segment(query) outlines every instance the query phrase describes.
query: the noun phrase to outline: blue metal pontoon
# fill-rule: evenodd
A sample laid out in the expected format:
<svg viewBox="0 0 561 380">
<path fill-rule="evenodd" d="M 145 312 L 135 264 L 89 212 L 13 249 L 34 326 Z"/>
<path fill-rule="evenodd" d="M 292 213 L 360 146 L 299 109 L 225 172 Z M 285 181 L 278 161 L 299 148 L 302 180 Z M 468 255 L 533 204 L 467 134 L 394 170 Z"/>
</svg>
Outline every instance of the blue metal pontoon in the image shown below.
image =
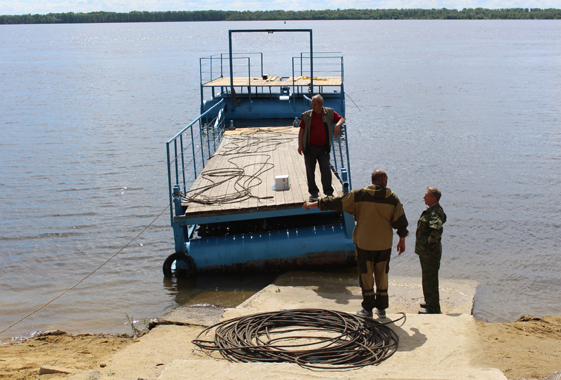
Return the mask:
<svg viewBox="0 0 561 380">
<path fill-rule="evenodd" d="M 308 269 L 327 266 L 354 265 L 353 218 L 345 213 L 303 209 L 302 205 L 308 198 L 303 158 L 297 154 L 298 121 L 302 113 L 310 108 L 312 94 L 321 93 L 325 104 L 345 116 L 343 58 L 340 53 L 318 53 L 313 51 L 312 29 L 269 29 L 265 30 L 229 30 L 229 53 L 200 58 L 200 73 L 201 115 L 167 142 L 167 155 L 171 225 L 174 232 L 175 252 L 166 259 L 163 266 L 164 276 L 189 276 L 196 272 L 259 271 L 286 269 Z M 291 59 L 291 72 L 282 77 L 264 74 L 262 53 L 242 54 L 233 51 L 232 35 L 236 33 L 275 33 L 279 32 L 308 33 L 310 49 Z M 336 195 L 342 195 L 351 189 L 347 134 L 342 127 L 342 136 L 334 139 L 331 160 Z M 290 179 L 289 189 L 280 191 L 273 186 L 280 174 Z"/>
</svg>

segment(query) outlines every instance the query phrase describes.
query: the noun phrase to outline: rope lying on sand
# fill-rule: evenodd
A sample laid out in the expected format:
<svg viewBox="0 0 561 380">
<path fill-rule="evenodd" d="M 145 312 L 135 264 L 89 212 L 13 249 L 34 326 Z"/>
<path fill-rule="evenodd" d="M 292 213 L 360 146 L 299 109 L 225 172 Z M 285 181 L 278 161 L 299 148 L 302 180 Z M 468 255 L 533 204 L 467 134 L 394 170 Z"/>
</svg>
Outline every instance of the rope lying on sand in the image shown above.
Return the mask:
<svg viewBox="0 0 561 380">
<path fill-rule="evenodd" d="M 385 324 L 372 319 L 337 311 L 318 309 L 295 309 L 275 312 L 269 312 L 240 317 L 224 321 L 207 328 L 199 334 L 193 343 L 210 355 L 212 351 L 219 351 L 223 357 L 233 362 L 292 362 L 309 369 L 328 369 L 332 370 L 353 369 L 376 364 L 390 357 L 396 352 L 398 345 L 398 335 Z M 202 336 L 209 335 L 214 329 L 214 340 L 201 340 Z M 389 323 L 393 323 L 406 317 L 402 317 Z"/>
</svg>

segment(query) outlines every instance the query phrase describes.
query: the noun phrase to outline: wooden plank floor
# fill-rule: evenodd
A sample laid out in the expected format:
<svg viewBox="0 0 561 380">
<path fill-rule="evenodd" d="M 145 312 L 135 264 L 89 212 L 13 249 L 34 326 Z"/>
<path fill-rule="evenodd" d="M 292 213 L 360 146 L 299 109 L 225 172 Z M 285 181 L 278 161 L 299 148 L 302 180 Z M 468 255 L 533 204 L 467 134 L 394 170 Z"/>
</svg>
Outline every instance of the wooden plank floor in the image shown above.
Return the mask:
<svg viewBox="0 0 561 380">
<path fill-rule="evenodd" d="M 233 84 L 235 87 L 248 86 L 256 86 L 260 87 L 275 86 L 292 86 L 293 84 L 297 86 L 308 86 L 311 82 L 310 77 L 287 77 L 282 80 L 282 78 L 278 76 L 271 76 L 266 79 L 259 77 L 233 77 Z M 314 77 L 314 86 L 341 86 L 342 82 L 342 78 L 339 76 L 327 76 L 323 77 Z M 226 87 L 230 86 L 230 77 L 222 77 L 204 84 L 204 87 Z"/>
<path fill-rule="evenodd" d="M 284 209 L 300 207 L 309 197 L 303 156 L 299 155 L 297 151 L 298 128 L 288 127 L 244 128 L 225 132 L 224 138 L 216 153 L 210 160 L 201 174 L 196 180 L 183 203 L 187 207 L 186 214 L 187 218 Z M 290 189 L 283 191 L 274 191 L 275 176 L 289 175 Z M 335 196 L 342 195 L 342 186 L 334 174 L 332 180 Z M 319 167 L 316 167 L 316 183 L 321 190 Z"/>
</svg>

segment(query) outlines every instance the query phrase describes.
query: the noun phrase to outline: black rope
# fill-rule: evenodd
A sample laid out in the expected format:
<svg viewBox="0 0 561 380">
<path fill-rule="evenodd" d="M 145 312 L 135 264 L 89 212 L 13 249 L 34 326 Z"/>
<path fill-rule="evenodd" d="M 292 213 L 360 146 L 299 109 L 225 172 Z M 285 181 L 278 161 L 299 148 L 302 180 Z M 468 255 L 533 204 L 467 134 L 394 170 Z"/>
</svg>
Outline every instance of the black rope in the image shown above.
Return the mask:
<svg viewBox="0 0 561 380">
<path fill-rule="evenodd" d="M 352 102 L 359 110 L 360 112 L 361 110 L 361 109 L 348 94 L 348 93 L 345 92 L 345 94 Z"/>
<path fill-rule="evenodd" d="M 91 276 L 105 265 L 120 253 L 142 234 L 151 226 L 152 226 L 159 217 L 168 209 L 169 205 L 168 205 L 139 233 L 131 240 L 118 251 L 106 260 L 100 265 L 95 269 L 72 286 L 64 291 L 60 294 L 46 303 L 18 320 L 6 328 L 0 331 L 0 335 L 20 322 L 41 310 L 63 296 L 70 291 L 75 288 L 89 277 Z"/>
<path fill-rule="evenodd" d="M 393 355 L 398 349 L 398 335 L 386 325 L 405 318 L 405 314 L 396 320 L 384 324 L 373 319 L 337 311 L 318 309 L 296 309 L 289 310 L 263 313 L 240 317 L 224 321 L 207 328 L 199 334 L 193 343 L 209 355 L 214 351 L 219 351 L 223 357 L 232 362 L 292 362 L 309 369 L 349 370 L 377 364 Z M 203 340 L 202 337 L 211 334 L 214 330 L 214 340 Z"/>
</svg>

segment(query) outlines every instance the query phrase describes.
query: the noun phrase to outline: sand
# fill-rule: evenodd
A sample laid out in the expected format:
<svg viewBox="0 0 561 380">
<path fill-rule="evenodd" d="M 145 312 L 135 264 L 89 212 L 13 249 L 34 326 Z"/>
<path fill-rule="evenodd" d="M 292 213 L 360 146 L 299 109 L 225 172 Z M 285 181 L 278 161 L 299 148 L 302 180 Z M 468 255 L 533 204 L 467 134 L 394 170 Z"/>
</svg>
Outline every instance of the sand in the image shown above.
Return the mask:
<svg viewBox="0 0 561 380">
<path fill-rule="evenodd" d="M 60 331 L 46 333 L 18 343 L 5 342 L 0 345 L 0 379 L 33 380 L 90 379 L 102 374 L 106 378 L 157 379 L 175 359 L 211 360 L 202 353 L 195 354 L 195 347 L 191 342 L 204 327 L 212 325 L 221 320 L 266 311 L 307 307 L 315 307 L 355 313 L 360 304 L 361 294 L 354 278 L 343 278 L 339 274 L 321 273 L 288 272 L 234 309 L 202 308 L 181 307 L 155 320 L 150 331 L 142 330 L 137 338 L 125 335 L 87 334 L 73 335 Z M 523 316 L 517 321 L 509 323 L 488 323 L 465 320 L 462 315 L 470 317 L 477 283 L 463 280 L 441 280 L 441 305 L 445 316 L 417 316 L 422 292 L 419 278 L 393 276 L 390 282 L 390 306 L 387 312 L 396 318 L 400 312 L 408 313 L 407 326 L 397 329 L 403 338 L 415 337 L 424 331 L 425 341 L 420 342 L 421 346 L 410 345 L 411 341 L 403 342 L 404 349 L 395 355 L 402 358 L 388 365 L 396 367 L 405 359 L 417 366 L 415 359 L 423 361 L 435 357 L 443 340 L 457 346 L 442 346 L 440 354 L 446 357 L 435 360 L 440 366 L 472 360 L 479 365 L 482 358 L 486 363 L 485 367 L 497 368 L 509 379 L 543 379 L 561 369 L 561 315 L 538 318 Z M 440 334 L 434 324 L 442 326 Z"/>
<path fill-rule="evenodd" d="M 24 342 L 0 345 L 0 379 L 29 380 L 39 379 L 44 380 L 63 379 L 75 373 L 104 368 L 106 362 L 114 353 L 138 342 L 139 338 L 122 335 L 71 335 L 61 331 L 57 331 L 34 337 Z M 491 364 L 502 371 L 510 379 L 541 379 L 561 369 L 561 316 L 540 318 L 522 317 L 519 321 L 508 323 L 488 323 L 478 322 L 478 332 L 483 343 Z M 52 374 L 39 374 L 43 372 L 56 371 Z"/>
<path fill-rule="evenodd" d="M 5 343 L 0 346 L 0 379 L 27 380 L 34 380 L 40 378 L 41 380 L 60 379 L 76 373 L 99 368 L 104 366 L 104 361 L 116 352 L 136 342 L 138 338 L 122 335 L 94 335 L 88 334 L 72 335 L 62 331 L 55 331 L 39 335 L 19 343 Z M 58 372 L 54 374 L 41 374 L 49 368 Z M 58 371 L 67 371 L 70 373 L 63 373 Z"/>
<path fill-rule="evenodd" d="M 561 316 L 550 316 L 539 319 L 528 316 L 523 316 L 518 321 L 509 323 L 488 323 L 478 322 L 478 331 L 491 365 L 500 369 L 510 379 L 541 379 L 561 369 Z"/>
</svg>

